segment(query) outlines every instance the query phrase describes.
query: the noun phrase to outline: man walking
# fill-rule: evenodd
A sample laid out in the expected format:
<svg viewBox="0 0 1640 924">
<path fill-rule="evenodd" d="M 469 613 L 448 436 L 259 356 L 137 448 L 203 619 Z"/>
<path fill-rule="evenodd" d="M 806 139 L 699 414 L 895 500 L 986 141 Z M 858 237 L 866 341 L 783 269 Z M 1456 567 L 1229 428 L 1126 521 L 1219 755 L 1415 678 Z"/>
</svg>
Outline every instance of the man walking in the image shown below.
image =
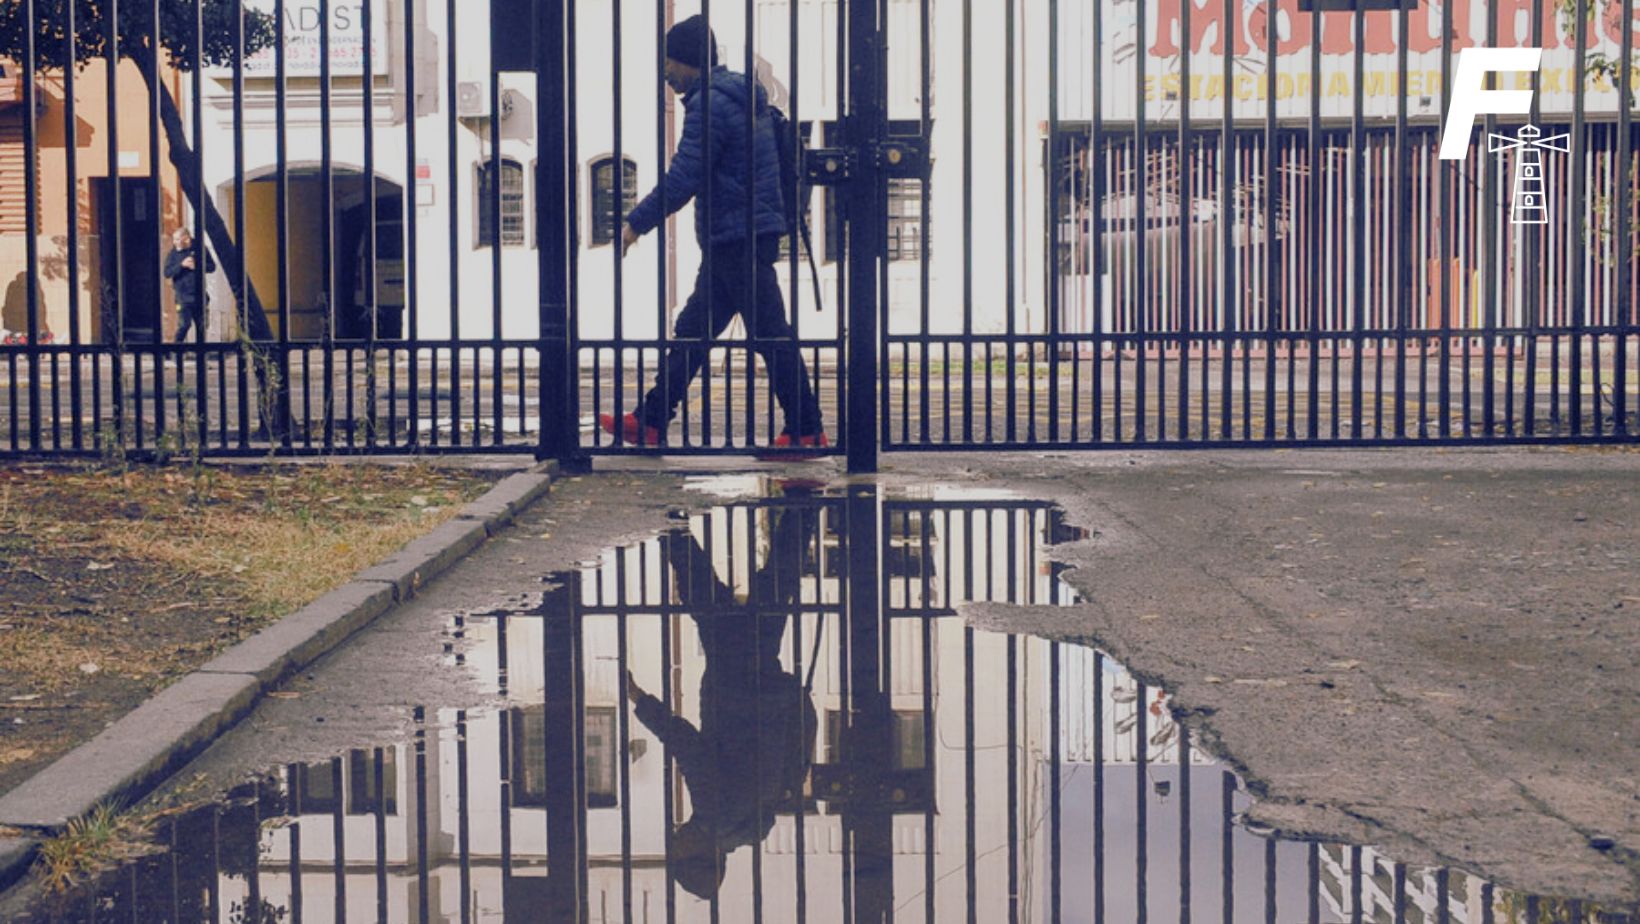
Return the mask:
<svg viewBox="0 0 1640 924">
<path fill-rule="evenodd" d="M 611 415 L 599 415 L 602 427 L 634 445 L 659 446 L 693 379 L 707 364 L 711 343 L 740 314 L 757 353 L 763 358 L 786 425 L 773 444 L 788 459 L 829 446 L 818 405 L 786 314 L 775 268 L 782 236 L 789 230 L 781 189 L 779 153 L 764 89 L 754 80 L 718 65 L 715 39 L 705 20 L 697 14 L 676 24 L 666 35 L 665 79 L 682 98 L 686 113 L 682 137 L 665 177 L 629 214 L 622 241 L 623 254 L 641 237 L 692 200 L 696 200 L 695 231 L 704 256 L 693 291 L 675 322 L 674 336 L 683 343 L 671 347 L 661 364 L 656 386 L 647 393 L 638 412 L 618 421 Z M 752 161 L 747 160 L 748 109 L 753 115 Z"/>
<path fill-rule="evenodd" d="M 204 275 L 197 269 L 192 234 L 183 226 L 173 232 L 173 250 L 168 254 L 164 268 L 165 277 L 171 280 L 180 322 L 175 342 L 185 342 L 191 327 L 197 325 L 202 332 L 206 328 L 204 312 L 209 300 L 204 283 Z M 206 273 L 216 272 L 216 264 L 209 252 L 205 250 Z"/>
</svg>

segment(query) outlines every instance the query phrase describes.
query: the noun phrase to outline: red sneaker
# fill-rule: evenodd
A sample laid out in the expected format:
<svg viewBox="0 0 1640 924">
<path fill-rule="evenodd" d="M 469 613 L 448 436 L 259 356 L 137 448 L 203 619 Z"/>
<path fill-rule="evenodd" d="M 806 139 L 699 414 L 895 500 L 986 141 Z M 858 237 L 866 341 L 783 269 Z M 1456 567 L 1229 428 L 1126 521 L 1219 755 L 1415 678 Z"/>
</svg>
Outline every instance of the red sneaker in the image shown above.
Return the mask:
<svg viewBox="0 0 1640 924">
<path fill-rule="evenodd" d="M 827 435 L 823 431 L 810 435 L 795 437 L 789 433 L 782 433 L 775 438 L 769 451 L 758 455 L 759 459 L 765 461 L 807 461 L 821 458 L 826 454 L 815 450 L 827 449 L 830 445 Z"/>
<path fill-rule="evenodd" d="M 661 445 L 663 433 L 660 429 L 642 424 L 635 414 L 627 413 L 620 421 L 620 437 L 623 442 L 636 445 L 650 447 Z M 599 424 L 604 431 L 613 435 L 617 434 L 617 422 L 613 415 L 599 414 Z"/>
</svg>

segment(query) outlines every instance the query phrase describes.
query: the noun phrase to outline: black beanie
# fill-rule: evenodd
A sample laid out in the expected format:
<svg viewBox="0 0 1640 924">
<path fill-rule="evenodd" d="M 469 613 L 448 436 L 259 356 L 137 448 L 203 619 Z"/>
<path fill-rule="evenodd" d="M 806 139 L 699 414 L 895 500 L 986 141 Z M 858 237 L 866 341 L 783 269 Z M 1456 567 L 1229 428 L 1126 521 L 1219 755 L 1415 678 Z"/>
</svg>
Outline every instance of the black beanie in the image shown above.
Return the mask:
<svg viewBox="0 0 1640 924">
<path fill-rule="evenodd" d="M 717 55 L 715 39 L 705 19 L 697 14 L 677 23 L 667 32 L 665 45 L 667 57 L 680 63 L 703 70 L 716 65 Z"/>
</svg>

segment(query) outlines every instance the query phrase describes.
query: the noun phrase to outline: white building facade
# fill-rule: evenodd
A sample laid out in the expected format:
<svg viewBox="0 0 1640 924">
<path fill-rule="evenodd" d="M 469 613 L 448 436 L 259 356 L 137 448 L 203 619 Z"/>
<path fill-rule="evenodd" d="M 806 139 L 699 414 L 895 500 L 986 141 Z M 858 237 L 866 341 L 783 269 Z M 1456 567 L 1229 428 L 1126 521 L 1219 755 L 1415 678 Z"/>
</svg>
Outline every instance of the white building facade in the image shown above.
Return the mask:
<svg viewBox="0 0 1640 924">
<path fill-rule="evenodd" d="M 490 99 L 491 20 L 488 0 L 371 0 L 372 152 L 367 156 L 364 111 L 365 7 L 349 1 L 330 5 L 331 96 L 328 122 L 320 105 L 318 0 L 288 0 L 284 145 L 289 174 L 287 266 L 292 337 L 318 337 L 328 305 L 336 303 L 336 336 L 360 336 L 369 325 L 362 266 L 373 201 L 378 255 L 378 336 L 529 339 L 538 332 L 535 166 L 541 154 L 530 73 L 502 74 L 499 100 Z M 915 178 L 890 183 L 887 331 L 999 333 L 1048 329 L 1046 138 L 1052 118 L 1067 137 L 1086 138 L 1098 80 L 1100 117 L 1112 131 L 1130 130 L 1142 89 L 1147 122 L 1175 126 L 1187 101 L 1190 117 L 1207 129 L 1222 120 L 1224 100 L 1233 96 L 1236 120 L 1254 129 L 1265 116 L 1265 3 L 1235 0 L 1232 84 L 1223 83 L 1224 5 L 1216 0 L 1017 0 L 1010 5 L 928 0 L 926 61 L 921 0 L 889 0 L 889 114 L 895 132 L 919 133 L 927 116 L 931 159 L 926 190 Z M 574 4 L 578 332 L 586 340 L 655 338 L 687 295 L 698 261 L 690 208 L 677 214 L 665 251 L 652 235 L 619 260 L 611 208 L 617 163 L 625 163 L 623 211 L 654 186 L 681 125 L 681 110 L 660 84 L 657 44 L 665 24 L 698 11 L 690 0 L 589 0 Z M 711 17 L 725 64 L 743 71 L 749 52 L 789 114 L 818 126 L 811 143 L 826 143 L 839 112 L 839 3 L 825 0 L 757 0 L 749 50 L 742 4 L 715 4 Z M 274 177 L 280 141 L 271 48 L 247 64 L 244 125 L 247 236 L 252 276 L 268 305 L 277 305 L 280 258 Z M 1410 14 L 1407 85 L 1400 87 L 1395 13 L 1368 13 L 1364 37 L 1364 110 L 1381 127 L 1403 92 L 1415 124 L 1439 120 L 1442 6 L 1432 1 Z M 1310 74 L 1311 18 L 1292 0 L 1278 3 L 1277 114 L 1287 124 L 1308 122 L 1313 81 L 1322 83 L 1322 116 L 1332 125 L 1353 112 L 1354 27 L 1349 13 L 1324 16 L 1321 75 Z M 836 338 L 839 234 L 831 190 L 816 191 L 811 218 L 823 303 L 817 312 L 807 263 L 783 283 L 802 303 L 792 314 L 804 339 Z M 221 69 L 205 81 L 207 185 L 229 214 L 236 178 L 232 83 Z M 1499 46 L 1530 42 L 1530 3 L 1487 4 L 1454 0 L 1454 50 L 1484 43 L 1494 14 Z M 1573 107 L 1570 23 L 1545 3 L 1542 111 L 1560 119 Z M 1061 208 L 1061 243 L 1087 248 L 1092 228 L 1081 191 Z M 1589 29 L 1589 52 L 1617 58 L 1622 26 L 1603 2 Z M 1090 262 L 1060 255 L 1072 303 L 1093 297 Z M 1597 74 L 1588 80 L 1588 115 L 1598 120 L 1616 112 L 1616 87 Z M 401 313 L 405 248 L 415 251 L 414 332 Z M 498 28 L 508 40 L 533 27 L 525 4 L 503 10 Z M 495 253 L 489 163 L 500 154 L 500 254 Z M 1082 303 L 1061 309 L 1067 330 L 1093 323 Z M 332 201 L 330 284 L 324 263 L 325 199 Z M 1133 208 L 1132 194 L 1106 200 L 1106 214 Z M 1216 204 L 1199 202 L 1191 221 L 1211 223 Z M 1183 3 L 1190 3 L 1190 42 L 1183 40 Z M 323 185 L 326 137 L 333 191 Z M 408 241 L 406 199 L 415 218 L 415 240 Z M 1263 234 L 1238 230 L 1238 246 Z M 1156 199 L 1153 215 L 1177 205 Z M 221 279 L 218 306 L 231 303 Z"/>
</svg>

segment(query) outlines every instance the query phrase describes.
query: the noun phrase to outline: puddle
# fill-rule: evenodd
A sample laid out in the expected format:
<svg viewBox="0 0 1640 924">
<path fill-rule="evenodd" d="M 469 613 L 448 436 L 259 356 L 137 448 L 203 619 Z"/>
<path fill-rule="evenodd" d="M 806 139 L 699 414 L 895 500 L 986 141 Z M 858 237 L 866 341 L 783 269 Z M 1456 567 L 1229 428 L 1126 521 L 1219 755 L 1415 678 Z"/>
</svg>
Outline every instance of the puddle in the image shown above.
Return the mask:
<svg viewBox="0 0 1640 924">
<path fill-rule="evenodd" d="M 541 597 L 522 608 L 450 616 L 446 669 L 475 672 L 505 706 L 481 711 L 418 708 L 411 742 L 352 750 L 324 763 L 275 767 L 218 801 L 155 820 L 156 850 L 36 913 L 31 920 L 302 922 L 1110 921 L 1417 922 L 1596 921 L 1594 908 L 1511 893 L 1457 871 L 1405 867 L 1369 847 L 1273 840 L 1238 823 L 1249 798 L 1232 775 L 1170 719 L 1168 697 L 1094 649 L 972 630 L 956 609 L 971 601 L 1067 606 L 1077 599 L 1046 547 L 1082 536 L 1053 506 L 1012 498 L 927 491 L 883 497 L 867 486 L 823 494 L 789 482 L 772 497 L 726 503 L 645 543 L 607 551 L 575 572 L 545 576 Z"/>
</svg>

